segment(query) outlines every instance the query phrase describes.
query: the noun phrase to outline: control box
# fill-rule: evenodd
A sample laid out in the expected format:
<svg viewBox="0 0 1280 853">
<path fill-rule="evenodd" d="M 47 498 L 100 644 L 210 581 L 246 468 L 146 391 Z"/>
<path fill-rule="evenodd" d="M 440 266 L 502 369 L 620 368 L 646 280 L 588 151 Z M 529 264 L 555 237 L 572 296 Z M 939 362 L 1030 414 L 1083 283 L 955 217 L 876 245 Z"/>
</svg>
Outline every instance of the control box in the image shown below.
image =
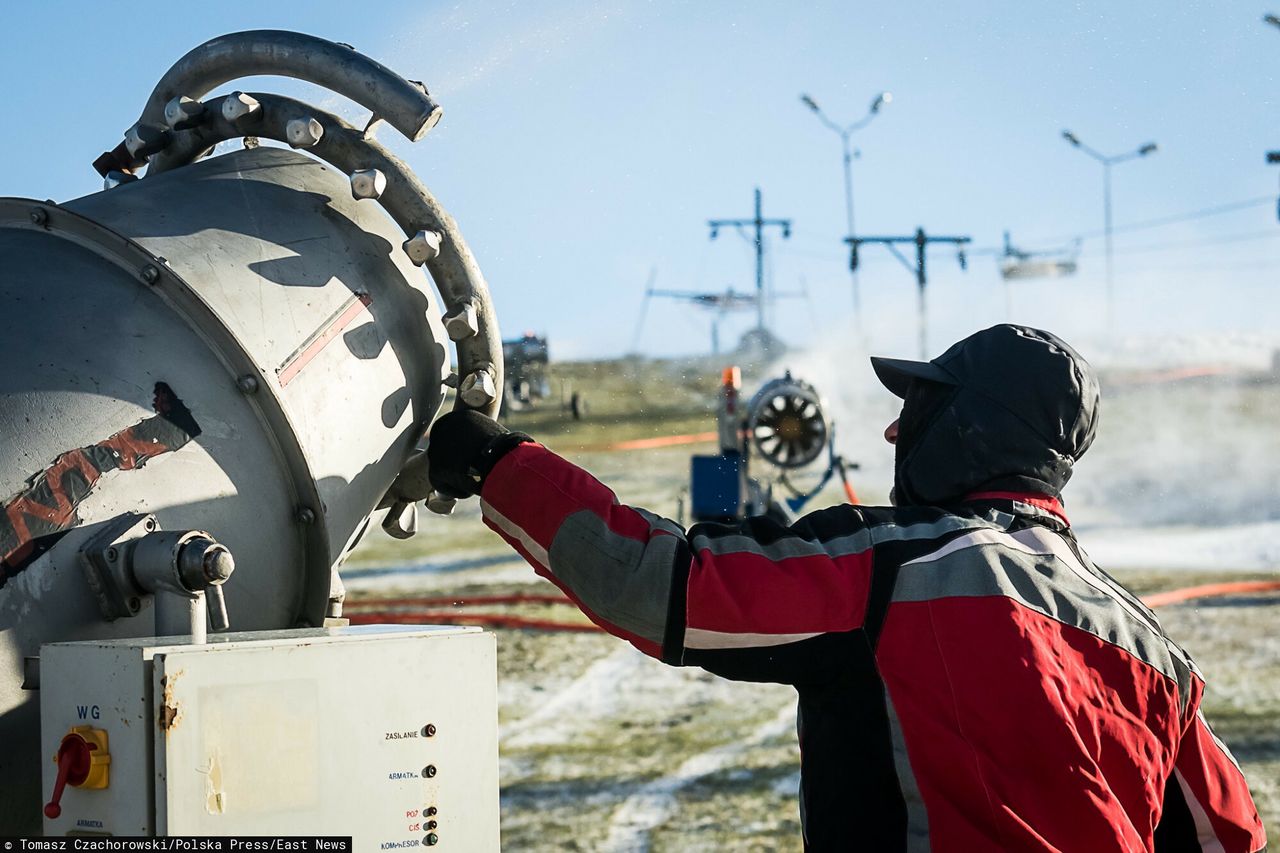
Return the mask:
<svg viewBox="0 0 1280 853">
<path fill-rule="evenodd" d="M 496 638 L 476 628 L 436 626 L 353 626 L 349 627 L 211 635 L 207 644 L 193 645 L 178 637 L 45 644 L 40 655 L 40 692 L 46 835 L 350 835 L 358 851 L 432 846 L 445 850 L 498 851 L 499 843 L 496 663 Z"/>
</svg>

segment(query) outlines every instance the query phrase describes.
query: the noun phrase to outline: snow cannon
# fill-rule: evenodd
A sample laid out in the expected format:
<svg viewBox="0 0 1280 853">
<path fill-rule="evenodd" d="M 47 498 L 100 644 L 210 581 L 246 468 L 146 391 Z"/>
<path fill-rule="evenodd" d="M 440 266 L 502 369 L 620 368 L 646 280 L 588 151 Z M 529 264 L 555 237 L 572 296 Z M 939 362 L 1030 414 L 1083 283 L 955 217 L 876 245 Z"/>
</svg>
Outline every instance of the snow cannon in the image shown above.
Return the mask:
<svg viewBox="0 0 1280 853">
<path fill-rule="evenodd" d="M 717 415 L 719 453 L 692 456 L 689 495 L 690 519 L 695 522 L 735 523 L 752 516 L 766 516 L 782 524 L 791 524 L 799 511 L 837 475 L 842 482 L 846 499 L 854 505 L 859 502 L 848 477 L 848 471 L 859 467 L 836 453 L 834 425 L 825 413 L 823 401 L 815 386 L 787 372 L 764 383 L 743 408 L 740 403 L 741 373 L 736 366 L 723 371 Z M 803 489 L 792 478 L 825 456 L 827 461 L 816 482 Z"/>
<path fill-rule="evenodd" d="M 372 521 L 399 538 L 414 535 L 419 501 L 445 513 L 453 504 L 432 492 L 419 442 L 453 386 L 455 403 L 496 417 L 503 385 L 501 339 L 485 281 L 454 220 L 411 170 L 373 136 L 381 123 L 418 142 L 442 114 L 424 84 L 407 80 L 348 46 L 294 33 L 257 30 L 216 38 L 184 55 L 160 80 L 122 142 L 94 162 L 106 189 L 69 202 L 0 198 L 0 505 L 0 835 L 40 832 L 41 774 L 56 751 L 41 747 L 38 700 L 42 644 L 198 634 L 197 624 L 243 631 L 319 628 L 341 621 L 342 586 L 336 570 Z M 209 93 L 239 78 L 262 75 L 297 78 L 351 99 L 371 113 L 363 128 L 302 101 L 263 92 Z"/>
<path fill-rule="evenodd" d="M 773 465 L 785 469 L 803 468 L 817 460 L 827 448 L 830 429 L 817 391 L 810 383 L 792 377 L 788 370 L 784 376 L 770 380 L 758 390 L 747 406 L 747 432 L 752 444 L 763 459 Z"/>
</svg>

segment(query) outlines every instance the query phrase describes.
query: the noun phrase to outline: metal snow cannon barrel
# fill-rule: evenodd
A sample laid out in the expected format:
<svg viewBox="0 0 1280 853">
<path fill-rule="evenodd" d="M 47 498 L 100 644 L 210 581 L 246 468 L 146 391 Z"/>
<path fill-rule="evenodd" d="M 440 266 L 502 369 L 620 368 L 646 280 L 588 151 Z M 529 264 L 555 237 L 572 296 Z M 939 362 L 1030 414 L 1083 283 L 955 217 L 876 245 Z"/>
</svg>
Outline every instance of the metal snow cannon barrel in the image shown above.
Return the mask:
<svg viewBox="0 0 1280 853">
<path fill-rule="evenodd" d="M 431 492 L 418 442 L 442 404 L 446 384 L 459 386 L 455 403 L 496 415 L 502 383 L 501 341 L 483 278 L 454 221 L 410 170 L 372 137 L 373 125 L 384 121 L 416 142 L 441 114 L 423 85 L 405 80 L 346 46 L 292 33 L 260 31 L 224 36 L 190 51 L 163 77 L 124 142 L 95 162 L 109 189 L 68 203 L 0 198 L 0 575 L 0 835 L 39 831 L 41 793 L 35 658 L 43 642 L 186 632 L 168 601 L 205 590 L 223 598 L 236 631 L 316 625 L 340 613 L 341 585 L 335 570 L 373 518 L 401 538 L 416 531 L 416 504 Z M 260 92 L 205 98 L 214 87 L 250 75 L 286 75 L 325 86 L 371 110 L 370 126 L 360 129 L 305 103 Z M 217 144 L 242 139 L 244 149 L 209 157 Z M 296 150 L 256 145 L 274 139 Z"/>
</svg>

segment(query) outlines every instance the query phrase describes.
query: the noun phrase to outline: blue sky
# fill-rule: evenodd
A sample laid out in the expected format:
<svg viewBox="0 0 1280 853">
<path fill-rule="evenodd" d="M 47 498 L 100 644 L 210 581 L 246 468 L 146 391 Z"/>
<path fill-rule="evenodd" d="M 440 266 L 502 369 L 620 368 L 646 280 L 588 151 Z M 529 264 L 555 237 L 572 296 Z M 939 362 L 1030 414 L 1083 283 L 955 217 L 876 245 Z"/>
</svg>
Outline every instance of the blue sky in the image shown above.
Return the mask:
<svg viewBox="0 0 1280 853">
<path fill-rule="evenodd" d="M 749 216 L 753 186 L 763 188 L 766 214 L 794 220 L 792 240 L 771 239 L 770 274 L 777 290 L 810 293 L 775 306 L 776 328 L 791 343 L 852 333 L 839 143 L 797 100 L 806 91 L 841 121 L 860 117 L 877 91 L 892 90 L 894 102 L 856 138 L 855 197 L 860 232 L 906 234 L 921 224 L 930 232 L 972 235 L 976 246 L 996 246 L 1005 227 L 1028 249 L 1099 230 L 1102 218 L 1101 168 L 1060 139 L 1063 127 L 1108 153 L 1158 141 L 1159 153 L 1115 168 L 1115 221 L 1120 225 L 1276 194 L 1280 167 L 1265 165 L 1264 151 L 1280 147 L 1276 97 L 1280 30 L 1261 22 L 1266 2 L 986 3 L 463 2 L 255 3 L 231 1 L 157 14 L 94 3 L 13 4 L 0 35 L 0 78 L 8 119 L 0 142 L 2 194 L 66 200 L 99 189 L 89 163 L 133 122 L 156 78 L 187 49 L 222 32 L 267 27 L 294 29 L 348 42 L 410 78 L 425 80 L 446 110 L 442 125 L 413 147 L 382 129 L 458 219 L 491 284 L 504 332 L 546 332 L 558 357 L 618 354 L 630 347 L 647 277 L 655 267 L 660 288 L 744 289 L 752 285 L 752 246 L 731 231 L 709 242 L 706 219 Z M 1280 306 L 1274 262 L 1280 241 L 1275 205 L 1267 201 L 1227 214 L 1116 235 L 1117 320 L 1126 333 L 1148 336 L 1211 332 L 1275 337 Z M 949 249 L 930 256 L 931 348 L 1007 317 L 1087 340 L 1102 328 L 1102 240 L 1085 239 L 1077 277 L 1015 283 L 1008 302 L 992 256 L 974 256 L 963 274 Z M 885 353 L 915 354 L 914 280 L 880 249 L 867 248 L 860 282 L 870 346 Z M 641 346 L 653 355 L 706 351 L 710 317 L 657 301 L 649 309 Z M 307 96 L 300 83 L 253 81 L 254 85 Z M 723 327 L 729 340 L 750 322 L 746 314 Z M 353 118 L 355 108 L 328 103 Z"/>
</svg>

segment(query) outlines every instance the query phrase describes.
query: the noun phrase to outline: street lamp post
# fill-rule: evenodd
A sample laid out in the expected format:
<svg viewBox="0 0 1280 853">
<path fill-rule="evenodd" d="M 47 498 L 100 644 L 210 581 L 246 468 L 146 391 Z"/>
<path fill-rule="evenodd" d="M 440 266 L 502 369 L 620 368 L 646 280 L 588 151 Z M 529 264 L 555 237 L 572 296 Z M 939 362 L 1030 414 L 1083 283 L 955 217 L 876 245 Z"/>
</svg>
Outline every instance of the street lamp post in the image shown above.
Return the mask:
<svg viewBox="0 0 1280 853">
<path fill-rule="evenodd" d="M 1109 335 L 1113 330 L 1114 294 L 1113 267 L 1112 230 L 1111 166 L 1130 160 L 1145 157 L 1157 151 L 1158 147 L 1155 142 L 1149 142 L 1132 151 L 1117 155 L 1107 156 L 1086 145 L 1071 131 L 1063 130 L 1062 135 L 1065 140 L 1104 166 L 1104 220 L 1105 266 L 1107 306 L 1107 327 Z"/>
<path fill-rule="evenodd" d="M 841 139 L 842 145 L 848 239 L 855 238 L 852 175 L 853 150 L 851 146 L 851 135 L 871 123 L 883 106 L 892 102 L 892 94 L 886 91 L 877 95 L 871 103 L 867 113 L 863 118 L 850 124 L 842 126 L 831 120 L 822 110 L 813 98 L 806 94 L 800 96 L 801 102 L 813 112 L 825 126 L 837 133 Z M 856 325 L 861 329 L 861 313 L 857 270 L 851 265 L 850 271 L 855 320 Z"/>
</svg>

